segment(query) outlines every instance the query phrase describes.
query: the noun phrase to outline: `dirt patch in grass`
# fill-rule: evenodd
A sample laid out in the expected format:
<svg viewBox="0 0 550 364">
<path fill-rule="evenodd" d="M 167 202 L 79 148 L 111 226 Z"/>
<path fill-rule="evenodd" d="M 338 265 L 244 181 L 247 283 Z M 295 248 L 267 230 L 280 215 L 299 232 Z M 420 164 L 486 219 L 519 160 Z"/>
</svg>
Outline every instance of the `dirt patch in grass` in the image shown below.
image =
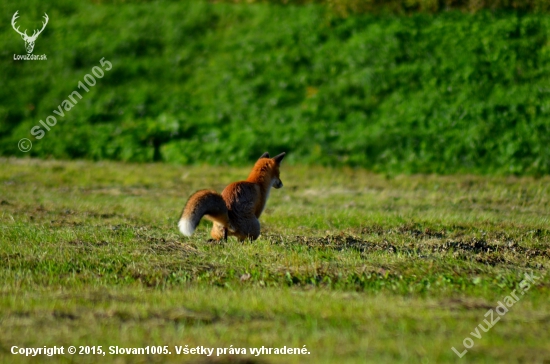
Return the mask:
<svg viewBox="0 0 550 364">
<path fill-rule="evenodd" d="M 217 317 L 204 313 L 196 312 L 182 307 L 173 309 L 149 311 L 144 313 L 140 313 L 124 310 L 94 311 L 93 316 L 98 319 L 115 319 L 122 322 L 134 321 L 137 322 L 143 322 L 153 320 L 158 320 L 168 322 L 190 324 L 211 324 L 219 320 Z"/>
<path fill-rule="evenodd" d="M 199 252 L 196 247 L 188 244 L 182 243 L 172 240 L 167 240 L 163 238 L 152 238 L 147 240 L 149 244 L 144 248 L 148 251 L 159 254 L 166 254 L 181 253 L 187 255 L 194 254 L 198 254 Z"/>
<path fill-rule="evenodd" d="M 71 300 L 75 299 L 80 301 L 84 301 L 96 304 L 98 303 L 113 302 L 131 303 L 140 301 L 139 296 L 127 295 L 119 294 L 115 294 L 99 290 L 97 291 L 92 291 L 86 294 L 74 295 L 76 294 L 62 294 L 58 297 L 63 300 Z"/>
<path fill-rule="evenodd" d="M 454 310 L 462 310 L 483 309 L 487 309 L 494 308 L 495 304 L 484 300 L 468 298 L 454 297 L 456 298 L 445 299 L 441 301 L 437 304 L 433 306 L 439 308 L 444 308 Z"/>
<path fill-rule="evenodd" d="M 439 244 L 434 244 L 431 251 L 438 252 L 456 251 L 474 253 L 507 253 L 515 255 L 521 255 L 526 258 L 538 257 L 539 256 L 547 258 L 550 258 L 550 248 L 543 249 L 541 248 L 532 248 L 524 247 L 512 242 L 505 244 L 493 244 L 483 240 L 479 240 L 475 238 L 467 240 L 449 241 Z"/>
<path fill-rule="evenodd" d="M 66 320 L 70 321 L 87 320 L 91 318 L 95 321 L 109 320 L 115 320 L 121 322 L 136 322 L 141 323 L 149 321 L 160 321 L 176 323 L 182 323 L 191 325 L 196 324 L 211 324 L 219 320 L 217 317 L 207 313 L 197 312 L 183 307 L 161 310 L 149 310 L 144 312 L 140 312 L 132 310 L 116 309 L 89 309 L 84 307 L 80 307 L 72 310 L 64 310 L 60 309 L 51 311 L 45 311 L 41 310 L 35 311 L 17 311 L 5 314 L 4 317 L 12 316 L 17 319 L 33 319 L 61 321 Z"/>
<path fill-rule="evenodd" d="M 70 246 L 83 249 L 86 250 L 92 250 L 92 249 L 100 247 L 109 245 L 110 243 L 106 241 L 102 240 L 103 241 L 88 241 L 80 240 L 76 239 L 78 240 L 72 240 L 67 243 Z"/>
<path fill-rule="evenodd" d="M 400 226 L 396 228 L 387 229 L 377 224 L 372 225 L 361 228 L 359 231 L 361 234 L 376 235 L 391 235 L 393 234 L 406 235 L 421 239 L 444 238 L 447 233 L 445 230 L 439 230 L 439 231 L 429 228 L 422 228 L 419 224 L 409 223 Z"/>
<path fill-rule="evenodd" d="M 3 251 L 5 252 L 0 252 L 0 260 L 3 261 L 8 262 L 11 260 L 19 260 L 24 258 L 24 255 L 18 252 L 10 253 Z"/>
<path fill-rule="evenodd" d="M 380 242 L 376 242 L 365 240 L 359 237 L 342 233 L 337 235 L 328 235 L 321 237 L 299 236 L 291 237 L 281 240 L 280 236 L 268 236 L 267 238 L 275 244 L 287 243 L 304 245 L 312 249 L 329 249 L 340 251 L 351 249 L 363 253 L 383 252 L 392 253 L 404 253 L 421 256 L 425 256 L 431 253 L 439 253 L 444 254 L 451 253 L 455 256 L 465 256 L 470 257 L 474 255 L 477 262 L 493 265 L 507 262 L 509 257 L 527 260 L 537 257 L 550 258 L 550 248 L 528 247 L 521 246 L 513 242 L 500 244 L 490 243 L 483 239 L 472 238 L 463 240 L 448 240 L 439 242 L 439 238 L 403 244 L 390 242 L 386 239 Z M 442 236 L 438 233 L 424 232 L 424 236 Z"/>
<path fill-rule="evenodd" d="M 164 254 L 177 254 L 186 256 L 199 254 L 199 251 L 196 245 L 192 244 L 183 243 L 179 241 L 176 235 L 172 234 L 166 234 L 155 229 L 147 227 L 132 227 L 135 237 L 140 243 L 140 245 L 145 253 Z"/>
<path fill-rule="evenodd" d="M 481 235 L 485 240 L 489 241 L 493 240 L 509 242 L 515 240 L 526 239 L 530 240 L 537 239 L 543 242 L 548 242 L 550 239 L 550 230 L 546 229 L 517 226 L 512 232 L 508 226 L 494 226 L 481 223 L 476 225 L 468 225 L 454 224 L 439 228 L 424 227 L 422 223 L 408 223 L 391 229 L 378 224 L 366 226 L 356 230 L 352 233 L 366 235 L 385 236 L 390 237 L 394 235 L 411 237 L 415 239 L 423 240 L 430 239 L 445 239 L 458 240 L 471 238 L 475 235 Z"/>
<path fill-rule="evenodd" d="M 384 241 L 379 243 L 370 242 L 354 236 L 342 234 L 338 235 L 329 235 L 321 237 L 298 236 L 291 238 L 292 243 L 305 245 L 309 248 L 326 249 L 331 249 L 339 251 L 351 249 L 361 252 L 388 251 L 386 252 L 394 253 L 398 251 L 398 247 L 388 241 Z M 401 251 L 407 248 L 399 248 Z"/>
</svg>

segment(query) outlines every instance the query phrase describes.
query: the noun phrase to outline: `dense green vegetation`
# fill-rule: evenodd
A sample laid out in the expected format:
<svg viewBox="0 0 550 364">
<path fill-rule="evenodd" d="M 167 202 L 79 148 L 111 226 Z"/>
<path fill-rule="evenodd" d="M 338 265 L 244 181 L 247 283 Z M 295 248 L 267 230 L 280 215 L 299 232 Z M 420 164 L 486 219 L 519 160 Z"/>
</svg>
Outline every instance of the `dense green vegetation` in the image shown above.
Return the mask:
<svg viewBox="0 0 550 364">
<path fill-rule="evenodd" d="M 262 236 L 255 242 L 208 243 L 209 223 L 203 221 L 191 239 L 177 232 L 176 221 L 187 196 L 198 188 L 220 188 L 247 175 L 248 168 L 170 166 L 166 164 L 128 164 L 108 162 L 64 162 L 0 158 L 0 362 L 228 363 L 455 363 L 459 360 L 450 347 L 463 350 L 463 339 L 470 336 L 475 344 L 461 361 L 471 363 L 546 363 L 550 358 L 548 331 L 550 284 L 549 178 L 405 176 L 389 178 L 359 170 L 283 166 L 281 174 L 285 187 L 272 192 L 262 219 Z M 139 347 L 150 345 L 169 345 L 173 355 L 40 356 L 27 360 L 10 352 L 13 345 L 21 347 L 88 345 Z M 308 347 L 310 356 L 225 356 L 221 358 L 175 355 L 174 345 L 247 348 L 254 347 Z M 476 338 L 470 334 L 513 289 L 518 293 L 526 272 L 540 278 L 489 331 Z"/>
<path fill-rule="evenodd" d="M 537 12 L 544 12 L 550 10 L 550 3 L 545 0 L 437 0 L 221 0 L 232 3 L 265 3 L 301 5 L 308 4 L 322 4 L 327 7 L 330 11 L 341 16 L 346 16 L 368 12 L 372 13 L 389 12 L 401 14 L 416 12 L 435 12 L 453 10 L 459 10 L 473 12 L 485 9 L 494 10 L 507 10 Z"/>
<path fill-rule="evenodd" d="M 186 164 L 200 163 L 233 164 L 253 159 L 264 150 L 289 152 L 288 163 L 359 166 L 390 173 L 436 172 L 440 173 L 529 174 L 550 173 L 550 15 L 483 11 L 477 13 L 447 12 L 436 14 L 335 16 L 320 5 L 290 6 L 189 2 L 153 2 L 122 4 L 62 1 L 51 4 L 28 0 L 0 5 L 3 14 L 11 14 L 19 9 L 21 28 L 37 28 L 45 11 L 51 21 L 38 39 L 33 54 L 47 54 L 48 61 L 13 61 L 13 54 L 25 54 L 23 42 L 6 20 L 0 26 L 0 65 L 3 76 L 0 91 L 0 155 L 23 155 L 16 146 L 21 137 L 33 140 L 30 156 L 144 161 L 158 160 Z M 57 124 L 39 140 L 29 133 L 53 112 L 104 57 L 114 65 L 88 93 L 81 91 L 84 98 L 62 117 L 57 116 Z"/>
</svg>

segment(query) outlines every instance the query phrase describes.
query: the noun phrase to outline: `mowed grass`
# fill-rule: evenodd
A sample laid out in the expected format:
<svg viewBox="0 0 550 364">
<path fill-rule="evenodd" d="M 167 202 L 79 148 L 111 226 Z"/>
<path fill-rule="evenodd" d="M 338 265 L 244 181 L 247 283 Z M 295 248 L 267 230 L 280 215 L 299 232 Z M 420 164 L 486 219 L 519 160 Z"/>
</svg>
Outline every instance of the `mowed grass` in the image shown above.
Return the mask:
<svg viewBox="0 0 550 364">
<path fill-rule="evenodd" d="M 550 362 L 550 279 L 547 274 L 550 264 L 550 178 L 455 176 L 383 176 L 360 170 L 282 166 L 283 189 L 273 191 L 261 219 L 262 235 L 256 242 L 209 243 L 209 222 L 202 222 L 192 239 L 178 233 L 176 222 L 187 197 L 198 188 L 222 189 L 228 183 L 246 178 L 250 168 L 208 167 L 185 167 L 162 164 L 137 164 L 45 161 L 26 159 L 0 159 L 0 361 L 4 362 L 155 363 L 173 362 L 320 363 L 408 362 L 543 363 Z M 21 347 L 100 345 L 125 347 L 168 346 L 172 355 L 72 355 L 26 358 L 9 352 L 14 345 Z M 539 278 L 489 331 L 476 338 L 469 334 L 488 317 L 483 316 L 519 286 L 526 272 Z M 220 356 L 176 355 L 174 345 L 247 348 L 247 355 Z M 250 347 L 305 347 L 311 354 L 250 356 Z M 450 347 L 462 352 L 465 337 L 473 338 L 474 346 L 459 360 Z"/>
</svg>

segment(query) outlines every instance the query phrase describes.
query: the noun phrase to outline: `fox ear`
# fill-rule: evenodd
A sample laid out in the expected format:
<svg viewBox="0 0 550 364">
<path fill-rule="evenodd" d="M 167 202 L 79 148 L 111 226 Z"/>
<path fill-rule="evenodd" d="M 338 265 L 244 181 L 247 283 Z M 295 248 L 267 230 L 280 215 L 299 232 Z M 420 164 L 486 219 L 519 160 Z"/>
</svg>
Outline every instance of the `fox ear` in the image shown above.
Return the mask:
<svg viewBox="0 0 550 364">
<path fill-rule="evenodd" d="M 266 158 L 270 158 L 270 156 L 268 152 L 266 152 L 262 154 L 259 159 Z"/>
<path fill-rule="evenodd" d="M 286 153 L 284 152 L 272 158 L 277 164 L 281 164 L 280 163 L 283 159 Z"/>
</svg>

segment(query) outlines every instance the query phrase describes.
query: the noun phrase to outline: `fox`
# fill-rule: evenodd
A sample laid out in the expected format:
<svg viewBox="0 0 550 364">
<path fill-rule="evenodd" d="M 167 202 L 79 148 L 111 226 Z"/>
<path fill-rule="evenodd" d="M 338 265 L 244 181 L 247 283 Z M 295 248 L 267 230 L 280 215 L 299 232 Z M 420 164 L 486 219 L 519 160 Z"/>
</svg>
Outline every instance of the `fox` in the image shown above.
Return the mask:
<svg viewBox="0 0 550 364">
<path fill-rule="evenodd" d="M 213 222 L 213 226 L 210 235 L 215 241 L 227 240 L 228 236 L 235 236 L 241 242 L 247 239 L 251 241 L 256 240 L 260 234 L 260 224 L 259 219 L 266 205 L 272 187 L 278 190 L 284 186 L 280 178 L 280 164 L 286 154 L 285 152 L 271 158 L 268 152 L 264 152 L 256 162 L 247 179 L 229 184 L 220 194 L 213 190 L 208 189 L 200 190 L 190 196 L 182 212 L 178 227 L 182 234 L 189 237 L 193 234 L 202 217 Z"/>
</svg>

